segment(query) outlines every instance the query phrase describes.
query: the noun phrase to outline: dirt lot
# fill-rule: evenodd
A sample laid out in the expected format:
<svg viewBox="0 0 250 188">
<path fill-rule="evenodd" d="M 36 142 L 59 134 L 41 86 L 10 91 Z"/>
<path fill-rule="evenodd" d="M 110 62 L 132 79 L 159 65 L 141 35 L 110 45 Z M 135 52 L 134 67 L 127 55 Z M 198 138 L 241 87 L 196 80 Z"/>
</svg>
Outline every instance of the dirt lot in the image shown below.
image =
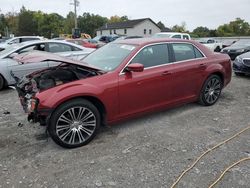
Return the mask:
<svg viewBox="0 0 250 188">
<path fill-rule="evenodd" d="M 180 107 L 133 120 L 108 128 L 103 128 L 95 139 L 87 146 L 72 150 L 64 149 L 58 146 L 50 139 L 45 138 L 44 133 L 45 128 L 27 122 L 26 117 L 23 113 L 14 90 L 8 89 L 0 92 L 0 187 L 72 187 L 170 187 L 179 174 L 191 164 L 194 159 L 207 149 L 233 135 L 250 124 L 250 78 L 244 77 L 233 77 L 231 84 L 226 88 L 217 104 L 210 107 L 203 107 L 197 104 L 190 104 Z M 223 170 L 234 162 L 245 157 L 250 157 L 250 129 L 248 131 L 204 157 L 180 182 L 177 187 L 194 188 L 200 188 L 207 187 L 220 175 Z M 216 187 L 223 187 L 228 188 L 235 187 L 249 188 L 250 182 L 250 161 L 246 161 L 230 170 Z M 9 114 L 5 114 L 8 110 Z"/>
</svg>

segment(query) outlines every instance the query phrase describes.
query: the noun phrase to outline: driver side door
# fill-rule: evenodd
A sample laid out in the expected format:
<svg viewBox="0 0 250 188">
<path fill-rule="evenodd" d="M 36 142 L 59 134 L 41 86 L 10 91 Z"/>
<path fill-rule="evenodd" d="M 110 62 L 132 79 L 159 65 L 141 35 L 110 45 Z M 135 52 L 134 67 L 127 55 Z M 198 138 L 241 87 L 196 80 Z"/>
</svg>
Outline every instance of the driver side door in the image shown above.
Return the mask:
<svg viewBox="0 0 250 188">
<path fill-rule="evenodd" d="M 173 67 L 170 63 L 168 44 L 158 44 L 145 47 L 129 62 L 132 63 L 139 63 L 144 65 L 144 72 L 129 72 L 123 71 L 119 76 L 119 91 L 120 113 L 120 117 L 125 117 L 139 112 L 146 111 L 150 109 L 158 107 L 167 103 L 171 100 L 172 94 L 172 80 L 171 71 Z"/>
</svg>

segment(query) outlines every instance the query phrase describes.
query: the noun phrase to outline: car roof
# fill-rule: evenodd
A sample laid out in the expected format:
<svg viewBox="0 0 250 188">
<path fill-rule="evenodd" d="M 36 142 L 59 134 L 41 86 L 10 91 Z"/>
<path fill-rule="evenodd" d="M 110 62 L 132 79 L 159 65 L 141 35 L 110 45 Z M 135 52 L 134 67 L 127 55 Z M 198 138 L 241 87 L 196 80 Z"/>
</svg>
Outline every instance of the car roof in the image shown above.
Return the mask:
<svg viewBox="0 0 250 188">
<path fill-rule="evenodd" d="M 85 48 L 79 45 L 77 45 L 73 43 L 68 42 L 64 40 L 36 40 L 32 41 L 28 41 L 21 43 L 20 42 L 20 47 L 27 46 L 25 45 L 30 45 L 42 43 L 55 43 L 66 44 L 77 47 L 78 48 L 85 49 Z"/>
<path fill-rule="evenodd" d="M 170 35 L 181 34 L 190 35 L 188 33 L 174 32 L 160 32 L 155 34 L 166 34 Z"/>
<path fill-rule="evenodd" d="M 155 43 L 170 42 L 191 42 L 191 43 L 194 41 L 190 40 L 181 39 L 169 38 L 132 38 L 134 39 L 130 39 L 115 41 L 112 43 L 120 43 L 124 44 L 139 45 L 146 45 Z"/>
</svg>

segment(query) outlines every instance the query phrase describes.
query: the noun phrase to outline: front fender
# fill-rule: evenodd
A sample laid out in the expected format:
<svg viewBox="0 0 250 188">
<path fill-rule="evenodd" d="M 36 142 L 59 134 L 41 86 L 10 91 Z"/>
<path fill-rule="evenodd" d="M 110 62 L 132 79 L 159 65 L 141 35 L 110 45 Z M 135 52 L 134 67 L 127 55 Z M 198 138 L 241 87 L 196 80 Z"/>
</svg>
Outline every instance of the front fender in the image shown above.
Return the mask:
<svg viewBox="0 0 250 188">
<path fill-rule="evenodd" d="M 103 92 L 102 88 L 98 88 L 92 85 L 86 84 L 66 84 L 61 86 L 49 89 L 40 93 L 37 93 L 35 97 L 39 99 L 39 104 L 38 108 L 42 109 L 45 108 L 50 108 L 54 109 L 59 105 L 73 98 L 86 96 L 90 96 L 98 98 L 97 96 L 101 96 L 102 92 Z"/>
</svg>

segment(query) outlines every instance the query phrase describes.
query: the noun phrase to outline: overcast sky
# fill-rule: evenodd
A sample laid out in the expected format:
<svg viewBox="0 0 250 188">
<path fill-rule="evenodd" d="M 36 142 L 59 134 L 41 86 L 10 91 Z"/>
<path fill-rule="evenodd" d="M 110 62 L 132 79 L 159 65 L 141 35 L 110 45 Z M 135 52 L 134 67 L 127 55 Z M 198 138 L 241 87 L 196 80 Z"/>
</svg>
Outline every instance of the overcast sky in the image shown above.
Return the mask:
<svg viewBox="0 0 250 188">
<path fill-rule="evenodd" d="M 122 16 L 127 15 L 129 19 L 147 18 L 148 17 L 156 22 L 161 21 L 168 27 L 170 27 L 176 24 L 180 25 L 182 22 L 186 22 L 187 27 L 190 31 L 199 26 L 205 26 L 211 29 L 214 29 L 223 24 L 228 23 L 238 17 L 239 17 L 250 23 L 250 0 L 80 0 L 80 5 L 77 9 L 79 14 L 86 12 L 97 14 L 107 17 L 114 15 Z M 65 17 L 69 11 L 73 11 L 73 6 L 69 4 L 74 0 L 1 0 L 0 7 L 2 14 L 10 11 L 14 11 L 18 12 L 23 4 L 28 10 L 40 10 L 47 13 L 56 12 Z"/>
</svg>

